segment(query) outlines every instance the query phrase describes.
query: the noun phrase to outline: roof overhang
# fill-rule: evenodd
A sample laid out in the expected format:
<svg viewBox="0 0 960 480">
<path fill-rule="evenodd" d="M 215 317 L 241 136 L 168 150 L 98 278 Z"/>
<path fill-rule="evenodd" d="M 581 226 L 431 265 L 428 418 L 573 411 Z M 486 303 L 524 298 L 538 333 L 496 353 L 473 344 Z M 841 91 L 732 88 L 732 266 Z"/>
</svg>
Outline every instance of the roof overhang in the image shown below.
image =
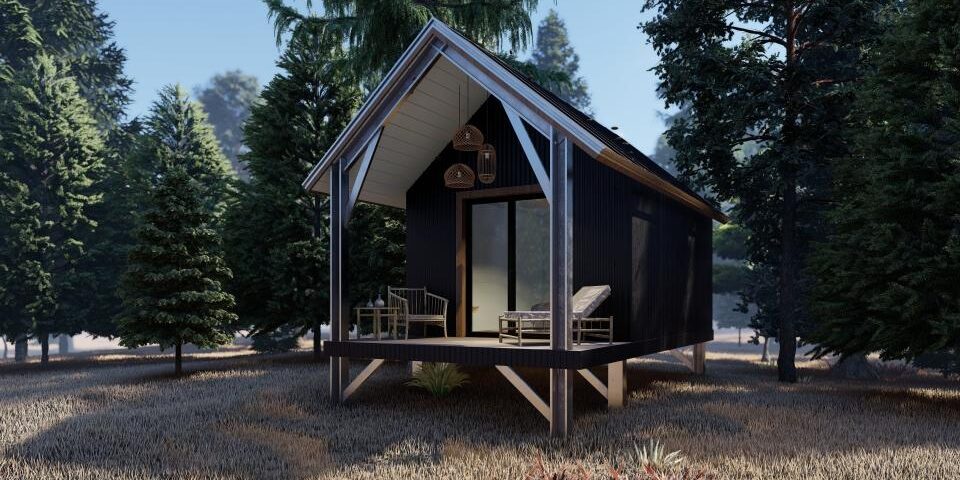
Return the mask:
<svg viewBox="0 0 960 480">
<path fill-rule="evenodd" d="M 382 158 L 405 154 L 399 149 L 419 146 L 421 150 L 408 152 L 414 164 L 411 168 L 390 170 L 389 166 L 363 182 L 394 182 L 404 192 L 429 164 L 452 137 L 455 127 L 441 134 L 435 132 L 430 138 L 415 142 L 406 141 L 392 131 L 411 130 L 402 123 L 412 116 L 423 124 L 424 114 L 412 113 L 423 108 L 414 97 L 421 96 L 432 97 L 428 89 L 440 81 L 431 77 L 464 75 L 462 80 L 453 80 L 469 89 L 475 88 L 464 118 L 457 118 L 461 125 L 491 95 L 512 108 L 532 127 L 548 138 L 555 132 L 567 137 L 590 156 L 624 174 L 718 221 L 726 222 L 727 218 L 703 199 L 682 189 L 619 153 L 528 85 L 482 49 L 439 20 L 431 19 L 372 93 L 351 121 L 304 180 L 303 187 L 311 192 L 326 192 L 328 188 L 328 169 L 339 158 L 350 168 L 358 161 L 367 145 L 379 138 L 379 144 L 387 153 L 374 156 L 374 165 L 383 163 Z M 403 208 L 406 199 L 396 191 L 377 192 L 375 187 L 359 193 L 359 200 Z M 423 130 L 442 130 L 442 125 L 426 125 Z M 461 93 L 457 92 L 456 106 L 459 115 Z M 405 134 L 423 136 L 418 123 L 417 131 Z M 435 110 L 426 115 L 439 115 Z"/>
</svg>

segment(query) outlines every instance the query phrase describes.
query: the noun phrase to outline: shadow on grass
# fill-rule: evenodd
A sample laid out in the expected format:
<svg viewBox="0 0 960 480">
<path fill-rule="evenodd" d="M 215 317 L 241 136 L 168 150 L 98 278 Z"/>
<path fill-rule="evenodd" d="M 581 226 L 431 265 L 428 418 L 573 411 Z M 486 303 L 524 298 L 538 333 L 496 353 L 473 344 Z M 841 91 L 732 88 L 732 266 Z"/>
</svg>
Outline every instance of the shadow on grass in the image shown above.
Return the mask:
<svg viewBox="0 0 960 480">
<path fill-rule="evenodd" d="M 502 462 L 506 451 L 512 460 L 534 457 L 539 450 L 554 458 L 611 458 L 652 437 L 668 439 L 672 446 L 709 459 L 733 454 L 731 444 L 744 451 L 839 452 L 863 448 L 931 444 L 960 449 L 960 435 L 946 426 L 960 422 L 960 395 L 913 390 L 914 384 L 897 385 L 824 382 L 785 386 L 776 383 L 773 372 L 752 362 L 725 359 L 709 362 L 707 377 L 694 376 L 678 365 L 659 360 L 631 361 L 628 365 L 629 404 L 625 409 L 606 412 L 605 400 L 577 375 L 574 384 L 574 436 L 563 442 L 547 438 L 548 422 L 493 368 L 465 368 L 471 383 L 440 400 L 407 385 L 406 366 L 386 363 L 346 404 L 333 405 L 327 400 L 327 363 L 310 363 L 310 353 L 284 356 L 246 357 L 191 364 L 187 367 L 205 369 L 182 378 L 170 378 L 166 372 L 157 370 L 107 377 L 81 387 L 66 386 L 42 398 L 50 403 L 61 399 L 83 403 L 74 413 L 6 449 L 7 455 L 60 472 L 72 466 L 121 472 L 125 476 L 234 476 L 256 478 L 310 478 L 351 469 L 428 469 L 459 455 L 474 462 Z M 545 399 L 548 379 L 545 370 L 521 369 L 517 370 Z M 782 431 L 816 430 L 815 439 L 806 434 L 784 441 Z M 929 388 L 929 380 L 922 380 L 915 388 Z M 364 366 L 358 362 L 351 368 L 354 375 Z"/>
</svg>

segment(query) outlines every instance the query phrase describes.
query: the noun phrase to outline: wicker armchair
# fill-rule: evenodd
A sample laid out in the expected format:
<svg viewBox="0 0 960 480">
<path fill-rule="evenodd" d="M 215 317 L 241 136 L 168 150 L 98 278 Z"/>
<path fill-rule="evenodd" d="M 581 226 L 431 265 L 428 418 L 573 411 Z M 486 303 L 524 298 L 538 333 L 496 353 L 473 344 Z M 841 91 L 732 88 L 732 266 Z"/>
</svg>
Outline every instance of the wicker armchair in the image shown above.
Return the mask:
<svg viewBox="0 0 960 480">
<path fill-rule="evenodd" d="M 404 326 L 405 332 L 405 339 L 409 339 L 409 332 L 411 324 L 422 323 L 425 336 L 427 325 L 436 325 L 443 328 L 444 337 L 447 337 L 447 317 L 448 299 L 429 293 L 426 288 L 400 288 L 388 287 L 388 307 L 398 308 L 398 323 Z"/>
</svg>

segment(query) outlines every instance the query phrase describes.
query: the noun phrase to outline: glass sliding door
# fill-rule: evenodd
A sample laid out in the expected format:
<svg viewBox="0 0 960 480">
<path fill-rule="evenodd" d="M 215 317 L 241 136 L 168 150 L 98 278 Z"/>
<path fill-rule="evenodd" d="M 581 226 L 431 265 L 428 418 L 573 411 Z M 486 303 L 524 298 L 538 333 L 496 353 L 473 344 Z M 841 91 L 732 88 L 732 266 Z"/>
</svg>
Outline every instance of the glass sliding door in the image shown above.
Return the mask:
<svg viewBox="0 0 960 480">
<path fill-rule="evenodd" d="M 472 331 L 477 332 L 496 332 L 498 327 L 498 318 L 501 313 L 508 310 L 509 284 L 509 238 L 508 203 L 503 202 L 478 204 L 473 205 L 471 215 L 471 265 Z"/>
<path fill-rule="evenodd" d="M 502 312 L 510 310 L 549 310 L 549 206 L 545 199 L 530 199 L 470 204 L 470 270 L 469 277 L 470 333 L 495 333 L 499 326 L 498 318 Z"/>
<path fill-rule="evenodd" d="M 515 310 L 549 310 L 549 205 L 545 199 L 519 200 L 515 204 L 516 213 L 515 220 L 516 241 L 515 245 L 516 271 L 515 284 Z"/>
</svg>

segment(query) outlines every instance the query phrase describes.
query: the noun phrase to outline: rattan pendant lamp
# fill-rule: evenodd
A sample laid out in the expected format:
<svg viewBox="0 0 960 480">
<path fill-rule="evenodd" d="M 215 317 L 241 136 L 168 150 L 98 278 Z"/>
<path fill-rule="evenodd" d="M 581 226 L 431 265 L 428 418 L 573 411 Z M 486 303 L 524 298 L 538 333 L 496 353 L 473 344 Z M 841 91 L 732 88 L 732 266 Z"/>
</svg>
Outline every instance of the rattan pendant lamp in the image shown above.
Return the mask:
<svg viewBox="0 0 960 480">
<path fill-rule="evenodd" d="M 462 151 L 478 151 L 482 149 L 484 145 L 484 137 L 481 131 L 477 128 L 467 123 L 461 126 L 454 135 L 452 141 L 452 145 L 455 150 Z M 458 124 L 460 119 L 460 87 L 458 83 Z M 469 104 L 470 82 L 468 78 L 467 83 L 467 106 L 469 111 Z"/>
</svg>

